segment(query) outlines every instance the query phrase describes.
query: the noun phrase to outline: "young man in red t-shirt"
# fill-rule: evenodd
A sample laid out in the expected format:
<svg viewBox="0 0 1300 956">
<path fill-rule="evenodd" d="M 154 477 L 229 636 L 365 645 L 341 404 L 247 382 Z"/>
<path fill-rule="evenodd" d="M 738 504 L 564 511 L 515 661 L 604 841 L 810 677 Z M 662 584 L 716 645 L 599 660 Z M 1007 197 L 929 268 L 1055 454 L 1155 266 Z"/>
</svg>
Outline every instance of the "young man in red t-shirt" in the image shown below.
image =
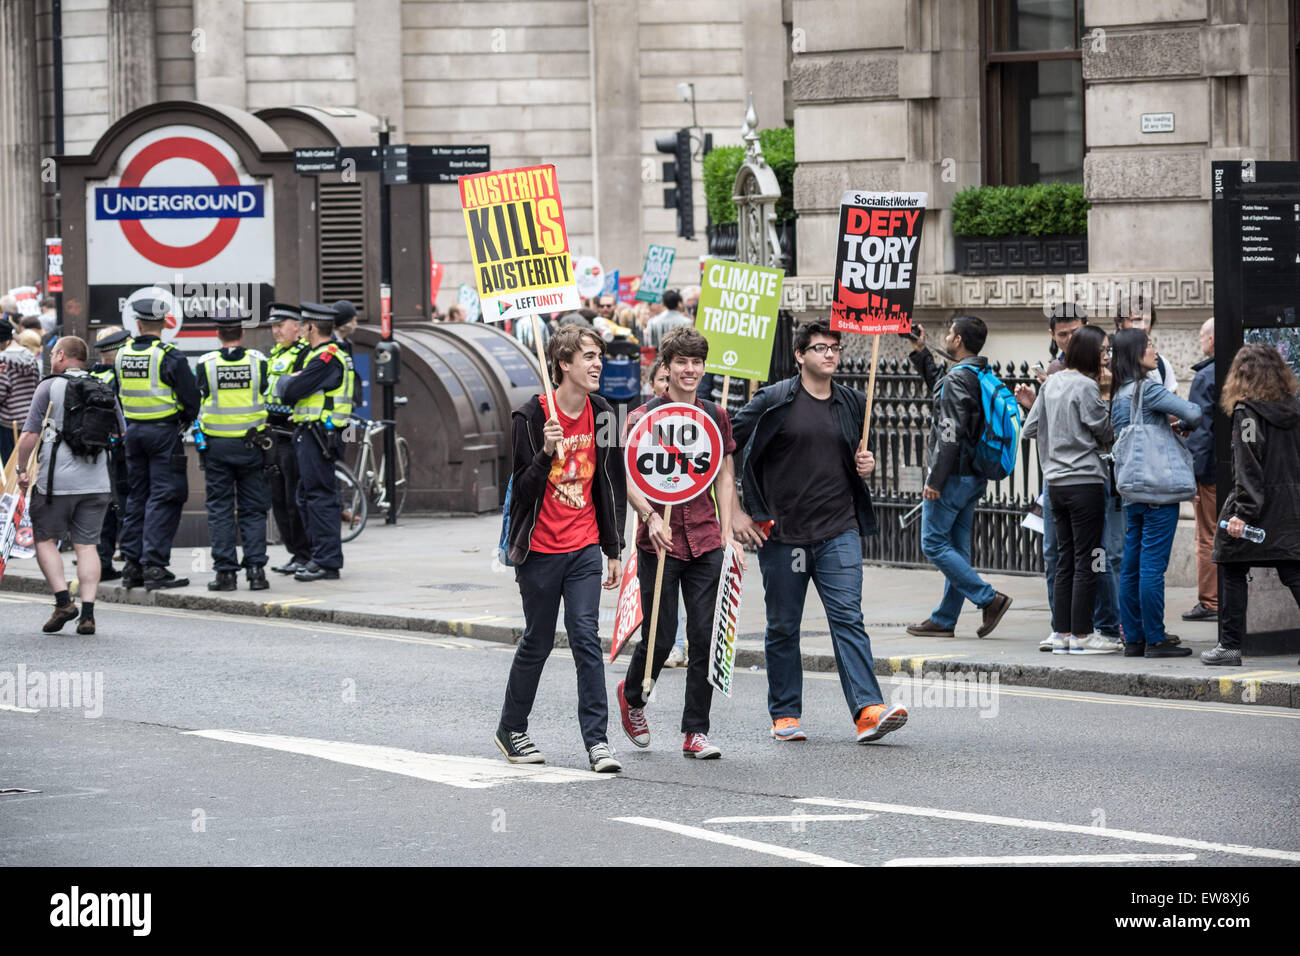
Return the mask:
<svg viewBox="0 0 1300 956">
<path fill-rule="evenodd" d="M 626 513 L 625 482 L 616 421 L 610 405 L 597 394 L 605 344 L 592 329 L 572 324 L 557 331 L 548 344 L 549 362 L 556 385 L 553 410 L 543 396 L 535 396 L 512 414 L 514 452 L 510 508 L 509 559 L 515 566 L 526 622 L 525 633 L 513 660 L 495 743 L 511 763 L 545 763 L 526 730 L 544 663 L 553 647 L 561 597 L 565 607 L 565 629 L 577 670 L 580 727 L 591 767 L 596 773 L 622 770 L 607 740 L 608 708 L 602 652 L 598 633 L 602 551 L 607 558 L 604 589 L 616 589 L 621 579 L 622 530 Z"/>
<path fill-rule="evenodd" d="M 709 342 L 693 326 L 679 326 L 666 333 L 658 352 L 669 372 L 668 391 L 654 402 L 678 402 L 700 407 L 717 422 L 723 441 L 723 460 L 711 490 L 673 508 L 668 528 L 663 521 L 664 505 L 650 503 L 630 482 L 627 487 L 628 501 L 641 517 L 637 531 L 638 573 L 644 609 L 641 642 L 635 646 L 628 668 L 628 679 L 619 683 L 617 693 L 623 730 L 636 747 L 648 747 L 650 738 L 642 687 L 659 548 L 664 549 L 665 561 L 651 676 L 656 679 L 674 645 L 679 588 L 686 607 L 687 641 L 693 650 L 689 658 L 681 731 L 685 734 L 683 755 L 699 759 L 718 758 L 722 752 L 707 739 L 712 692 L 708 677 L 709 656 L 707 651 L 726 543 L 730 542 L 734 479 L 732 454 L 736 448 L 726 410 L 698 398 L 696 391 L 703 373 Z M 628 416 L 628 432 L 651 406 L 648 402 Z"/>
</svg>

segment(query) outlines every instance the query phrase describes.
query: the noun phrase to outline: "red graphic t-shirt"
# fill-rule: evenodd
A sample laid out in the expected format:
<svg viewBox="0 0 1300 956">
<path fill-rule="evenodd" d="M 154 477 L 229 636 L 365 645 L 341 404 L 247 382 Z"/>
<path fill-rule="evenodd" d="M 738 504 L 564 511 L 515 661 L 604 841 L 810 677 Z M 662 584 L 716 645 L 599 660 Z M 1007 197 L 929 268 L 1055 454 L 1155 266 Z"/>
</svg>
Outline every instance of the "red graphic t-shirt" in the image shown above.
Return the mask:
<svg viewBox="0 0 1300 956">
<path fill-rule="evenodd" d="M 599 533 L 592 496 L 596 459 L 593 410 L 589 400 L 577 418 L 571 418 L 558 408 L 556 413 L 565 433 L 554 458 L 531 541 L 531 550 L 543 553 L 569 553 L 599 542 Z M 543 395 L 540 400 L 544 416 L 550 418 L 546 400 Z"/>
</svg>

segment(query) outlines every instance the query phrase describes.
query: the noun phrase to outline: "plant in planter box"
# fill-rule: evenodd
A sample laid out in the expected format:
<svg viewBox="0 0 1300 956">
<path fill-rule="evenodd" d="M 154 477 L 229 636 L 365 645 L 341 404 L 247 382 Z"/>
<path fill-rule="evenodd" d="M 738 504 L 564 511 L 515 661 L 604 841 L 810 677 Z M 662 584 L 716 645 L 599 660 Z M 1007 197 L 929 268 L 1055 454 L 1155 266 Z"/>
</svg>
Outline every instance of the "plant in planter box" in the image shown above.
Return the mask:
<svg viewBox="0 0 1300 956">
<path fill-rule="evenodd" d="M 1045 183 L 1029 186 L 1003 186 L 970 188 L 958 193 L 953 202 L 953 230 L 957 240 L 958 272 L 981 274 L 1084 271 L 1087 267 L 1087 213 L 1089 206 L 1080 184 Z"/>
</svg>

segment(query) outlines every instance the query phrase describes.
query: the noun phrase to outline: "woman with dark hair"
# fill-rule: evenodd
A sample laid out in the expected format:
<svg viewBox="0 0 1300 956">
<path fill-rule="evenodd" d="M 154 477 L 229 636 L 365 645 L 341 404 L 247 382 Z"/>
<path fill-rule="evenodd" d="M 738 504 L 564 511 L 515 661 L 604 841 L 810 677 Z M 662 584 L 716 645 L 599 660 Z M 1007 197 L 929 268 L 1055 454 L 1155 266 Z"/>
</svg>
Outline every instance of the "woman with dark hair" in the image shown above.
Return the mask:
<svg viewBox="0 0 1300 956">
<path fill-rule="evenodd" d="M 1219 514 L 1228 526 L 1216 531 L 1213 556 L 1221 571 L 1219 642 L 1215 648 L 1200 655 L 1204 664 L 1239 666 L 1247 611 L 1248 573 L 1252 567 L 1272 566 L 1300 604 L 1300 403 L 1296 378 L 1275 348 L 1262 344 L 1247 344 L 1235 355 L 1222 389 L 1220 406 L 1232 420 L 1232 467 L 1234 483 Z M 1257 544 L 1242 536 L 1247 524 L 1265 530 L 1266 538 Z"/>
<path fill-rule="evenodd" d="M 1064 352 L 1064 370 L 1046 379 L 1023 428 L 1023 437 L 1037 437 L 1040 466 L 1049 494 L 1056 529 L 1059 558 L 1053 588 L 1052 613 L 1052 653 L 1057 654 L 1091 654 L 1112 653 L 1118 649 L 1113 643 L 1092 634 L 1097 585 L 1094 556 L 1100 545 L 1104 523 L 1106 470 L 1100 456 L 1113 439 L 1111 420 L 1099 390 L 1105 334 L 1097 327 L 1083 326 L 1071 336 Z"/>
<path fill-rule="evenodd" d="M 1124 655 L 1154 658 L 1189 656 L 1192 650 L 1180 646 L 1176 635 L 1167 634 L 1164 626 L 1165 592 L 1164 580 L 1179 516 L 1179 503 L 1151 504 L 1124 500 L 1125 543 L 1120 580 L 1120 612 L 1124 635 Z M 1142 423 L 1170 429 L 1169 415 L 1177 416 L 1185 432 L 1200 423 L 1201 409 L 1147 378 L 1158 366 L 1157 350 L 1144 330 L 1133 328 L 1117 332 L 1112 339 L 1112 384 L 1111 417 L 1117 436 L 1131 423 L 1136 388 L 1141 387 Z"/>
</svg>

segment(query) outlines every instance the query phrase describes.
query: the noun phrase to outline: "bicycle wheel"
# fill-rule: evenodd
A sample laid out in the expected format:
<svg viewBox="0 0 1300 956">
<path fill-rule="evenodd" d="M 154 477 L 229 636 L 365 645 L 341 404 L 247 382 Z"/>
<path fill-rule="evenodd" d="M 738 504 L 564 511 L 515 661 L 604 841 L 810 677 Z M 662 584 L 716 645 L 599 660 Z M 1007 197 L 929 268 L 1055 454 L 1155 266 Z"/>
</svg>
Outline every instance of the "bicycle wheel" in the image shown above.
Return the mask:
<svg viewBox="0 0 1300 956">
<path fill-rule="evenodd" d="M 368 514 L 368 505 L 364 491 L 349 468 L 341 463 L 335 462 L 335 472 L 342 514 L 341 541 L 348 542 L 357 537 L 364 528 Z"/>
<path fill-rule="evenodd" d="M 400 517 L 405 505 L 409 483 L 409 477 L 411 468 L 409 447 L 405 439 L 400 436 L 396 438 L 398 453 L 395 480 L 396 502 L 396 512 Z M 375 483 L 378 490 L 377 507 L 386 508 L 386 463 L 381 457 Z"/>
</svg>

